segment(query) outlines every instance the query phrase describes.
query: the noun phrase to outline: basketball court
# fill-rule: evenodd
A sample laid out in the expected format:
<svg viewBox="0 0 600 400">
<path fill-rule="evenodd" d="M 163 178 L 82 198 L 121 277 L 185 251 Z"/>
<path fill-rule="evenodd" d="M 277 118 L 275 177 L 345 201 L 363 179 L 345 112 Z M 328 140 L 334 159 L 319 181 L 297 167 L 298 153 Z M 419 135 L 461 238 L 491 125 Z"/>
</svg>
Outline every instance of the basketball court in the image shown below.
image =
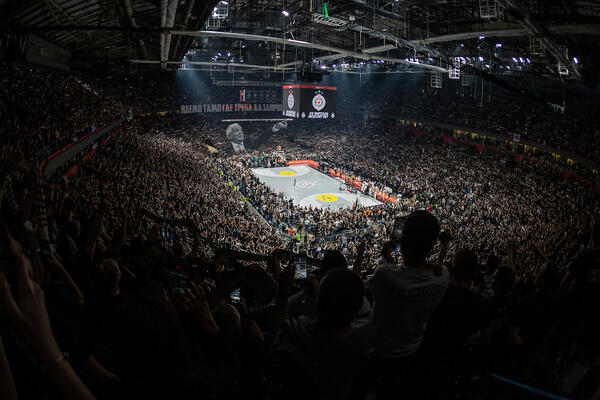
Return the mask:
<svg viewBox="0 0 600 400">
<path fill-rule="evenodd" d="M 382 204 L 377 200 L 359 192 L 355 194 L 349 192 L 345 189 L 341 192 L 340 187 L 343 183 L 310 167 L 301 165 L 284 167 L 268 168 L 256 168 L 252 170 L 259 180 L 268 186 L 276 193 L 283 193 L 286 198 L 291 198 L 295 204 L 305 207 L 338 209 L 345 208 L 351 208 L 358 198 L 359 206 L 370 207 Z"/>
</svg>

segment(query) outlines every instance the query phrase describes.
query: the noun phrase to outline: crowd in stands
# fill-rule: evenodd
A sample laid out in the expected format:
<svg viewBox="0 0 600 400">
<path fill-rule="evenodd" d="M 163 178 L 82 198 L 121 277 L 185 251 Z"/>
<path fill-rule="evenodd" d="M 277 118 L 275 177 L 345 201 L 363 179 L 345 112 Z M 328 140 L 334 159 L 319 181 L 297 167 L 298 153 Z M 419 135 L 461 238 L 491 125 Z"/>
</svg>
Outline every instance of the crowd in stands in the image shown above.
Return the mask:
<svg viewBox="0 0 600 400">
<path fill-rule="evenodd" d="M 505 253 L 511 243 L 523 240 L 548 252 L 564 237 L 580 235 L 586 222 L 585 210 L 596 207 L 596 194 L 573 180 L 566 180 L 561 170 L 543 167 L 527 159 L 515 164 L 502 153 L 490 152 L 480 153 L 461 143 L 444 143 L 435 136 L 413 136 L 410 131 L 364 135 L 360 133 L 354 135 L 340 134 L 333 125 L 331 134 L 322 128 L 319 136 L 309 133 L 295 135 L 293 142 L 285 135 L 271 138 L 273 143 L 286 150 L 288 157 L 313 160 L 321 163 L 325 172 L 334 167 L 378 190 L 389 189 L 398 201 L 372 210 L 317 210 L 299 207 L 261 183 L 249 168 L 270 163 L 273 149 L 271 144 L 261 151 L 250 154 L 228 157 L 220 164 L 266 219 L 276 228 L 287 231 L 292 227 L 294 236 L 299 232 L 308 232 L 313 242 L 311 249 L 321 247 L 319 238 L 343 232 L 335 241 L 337 246 L 349 247 L 348 257 L 352 257 L 356 247 L 365 236 L 364 229 L 373 227 L 373 233 L 388 234 L 394 216 L 418 209 L 430 209 L 448 228 L 457 233 L 481 255 L 496 252 Z M 517 253 L 518 263 L 524 269 L 535 268 L 535 253 L 531 248 L 520 248 Z M 555 256 L 563 262 L 574 249 L 566 245 Z M 376 266 L 379 259 L 374 257 L 371 261 Z M 389 223 L 377 224 L 380 219 Z"/>
<path fill-rule="evenodd" d="M 386 124 L 335 121 L 320 125 L 318 135 L 303 122 L 271 135 L 258 149 L 236 154 L 226 153 L 225 125 L 195 117 L 140 118 L 109 138 L 87 162 L 70 178 L 43 179 L 38 162 L 55 142 L 119 108 L 102 110 L 94 117 L 79 115 L 96 101 L 78 95 L 66 114 L 41 113 L 33 120 L 23 111 L 34 104 L 11 93 L 31 78 L 21 78 L 1 103 L 3 116 L 21 135 L 10 136 L 2 154 L 0 198 L 0 399 L 248 398 L 253 399 L 487 399 L 528 398 L 542 391 L 578 399 L 600 399 L 600 314 L 600 228 L 597 192 L 553 167 L 493 151 L 478 151 L 460 142 L 445 143 L 438 135 L 414 135 L 411 129 L 389 131 Z M 306 209 L 271 191 L 250 172 L 251 167 L 282 164 L 272 151 L 282 149 L 287 159 L 312 159 L 327 173 L 331 167 L 365 183 L 364 187 L 389 190 L 398 201 L 368 209 L 358 206 L 342 210 Z M 59 73 L 50 80 L 30 71 L 41 92 L 56 81 L 68 94 L 77 77 Z M 298 252 L 307 252 L 307 276 L 299 275 Z M 46 122 L 59 137 L 33 135 Z M 246 130 L 252 135 L 270 127 L 263 124 Z M 3 74 L 26 74 L 6 69 Z M 213 155 L 207 145 L 222 151 Z"/>
<path fill-rule="evenodd" d="M 379 92 L 368 92 L 362 99 L 367 106 L 365 113 L 372 116 L 385 116 L 394 115 L 404 119 L 413 119 L 417 121 L 431 121 L 455 124 L 469 128 L 511 136 L 517 133 L 522 138 L 545 145 L 564 150 L 595 160 L 600 159 L 600 126 L 596 117 L 599 108 L 592 101 L 586 104 L 586 108 L 575 103 L 578 99 L 573 99 L 563 112 L 554 108 L 545 101 L 536 101 L 524 96 L 515 97 L 514 93 L 495 87 L 493 93 L 485 94 L 482 103 L 480 97 L 465 95 L 461 91 L 461 86 L 441 89 L 431 92 L 423 90 L 415 90 L 388 98 L 386 102 L 379 101 Z"/>
<path fill-rule="evenodd" d="M 103 89 L 89 79 L 65 72 L 50 71 L 33 66 L 17 66 L 12 64 L 0 63 L 1 96 L 0 101 L 0 118 L 3 122 L 0 128 L 2 154 L 6 155 L 18 149 L 38 165 L 51 154 L 111 121 L 120 117 L 126 113 L 123 104 L 115 98 L 105 96 Z"/>
</svg>

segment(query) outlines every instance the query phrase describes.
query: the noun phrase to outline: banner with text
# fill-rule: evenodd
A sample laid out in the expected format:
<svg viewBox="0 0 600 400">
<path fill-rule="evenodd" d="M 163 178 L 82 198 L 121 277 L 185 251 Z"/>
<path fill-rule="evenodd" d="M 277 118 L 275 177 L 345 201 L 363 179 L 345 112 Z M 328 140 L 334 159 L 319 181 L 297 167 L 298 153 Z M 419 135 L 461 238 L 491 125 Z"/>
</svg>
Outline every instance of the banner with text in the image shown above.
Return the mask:
<svg viewBox="0 0 600 400">
<path fill-rule="evenodd" d="M 205 104 L 181 105 L 180 113 L 184 114 L 191 113 L 217 113 L 240 112 L 281 112 L 283 108 L 281 104 L 244 103 L 237 103 L 233 104 Z"/>
</svg>

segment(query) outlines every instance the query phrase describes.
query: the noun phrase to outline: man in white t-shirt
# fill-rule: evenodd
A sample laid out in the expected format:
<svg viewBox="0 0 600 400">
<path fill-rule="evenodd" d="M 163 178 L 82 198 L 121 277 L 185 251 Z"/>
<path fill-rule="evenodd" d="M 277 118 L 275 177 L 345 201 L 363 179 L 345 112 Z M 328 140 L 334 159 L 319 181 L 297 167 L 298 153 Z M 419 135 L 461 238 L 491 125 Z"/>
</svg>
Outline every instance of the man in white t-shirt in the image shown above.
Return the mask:
<svg viewBox="0 0 600 400">
<path fill-rule="evenodd" d="M 366 371 L 369 376 L 363 376 L 366 385 L 378 378 L 383 378 L 385 392 L 394 389 L 395 384 L 409 367 L 411 358 L 421 343 L 427 322 L 446 293 L 449 280 L 448 270 L 440 265 L 427 263 L 427 259 L 438 239 L 440 228 L 438 221 L 432 214 L 424 210 L 417 210 L 404 219 L 402 226 L 396 226 L 394 234 L 399 245 L 403 261 L 402 265 L 394 264 L 390 253 L 394 245 L 386 245 L 388 262 L 381 265 L 377 268 L 370 283 L 374 301 L 373 309 L 366 325 L 359 329 L 369 337 L 373 348 L 373 359 Z M 366 386 L 357 389 L 357 394 L 370 389 Z M 391 393 L 384 393 L 384 398 Z"/>
</svg>

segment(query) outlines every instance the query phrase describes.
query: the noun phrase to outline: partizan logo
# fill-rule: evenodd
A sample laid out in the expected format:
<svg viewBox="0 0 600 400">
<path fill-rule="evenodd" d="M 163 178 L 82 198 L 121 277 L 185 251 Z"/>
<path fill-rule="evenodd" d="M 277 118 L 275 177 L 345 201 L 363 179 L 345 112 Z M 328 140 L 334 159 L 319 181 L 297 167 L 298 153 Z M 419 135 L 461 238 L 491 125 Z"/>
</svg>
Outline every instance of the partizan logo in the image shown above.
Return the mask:
<svg viewBox="0 0 600 400">
<path fill-rule="evenodd" d="M 319 93 L 313 97 L 312 102 L 313 107 L 318 111 L 320 111 L 324 108 L 326 103 L 325 99 L 323 95 Z"/>
<path fill-rule="evenodd" d="M 292 92 L 290 92 L 287 99 L 288 108 L 291 109 L 293 108 L 295 101 L 294 97 Z"/>
</svg>

